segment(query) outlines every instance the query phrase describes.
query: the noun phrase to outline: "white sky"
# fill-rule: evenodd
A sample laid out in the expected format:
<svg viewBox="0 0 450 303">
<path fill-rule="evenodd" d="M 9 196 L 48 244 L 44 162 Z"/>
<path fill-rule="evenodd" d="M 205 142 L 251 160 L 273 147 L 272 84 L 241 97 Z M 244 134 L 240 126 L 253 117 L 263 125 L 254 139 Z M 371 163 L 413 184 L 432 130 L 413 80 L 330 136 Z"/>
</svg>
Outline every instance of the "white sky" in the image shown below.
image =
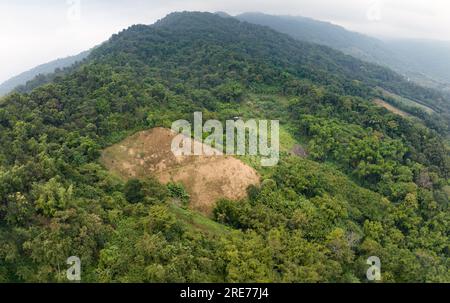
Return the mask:
<svg viewBox="0 0 450 303">
<path fill-rule="evenodd" d="M 0 82 L 35 66 L 58 58 L 76 54 L 92 47 L 106 40 L 114 33 L 133 24 L 139 23 L 150 24 L 173 11 L 191 10 L 208 11 L 225 11 L 233 15 L 249 11 L 256 11 L 274 14 L 299 15 L 327 21 L 342 25 L 349 29 L 375 36 L 391 38 L 414 38 L 450 40 L 450 0 L 219 0 L 199 0 L 195 1 L 181 0 L 60 0 L 0 0 Z"/>
</svg>

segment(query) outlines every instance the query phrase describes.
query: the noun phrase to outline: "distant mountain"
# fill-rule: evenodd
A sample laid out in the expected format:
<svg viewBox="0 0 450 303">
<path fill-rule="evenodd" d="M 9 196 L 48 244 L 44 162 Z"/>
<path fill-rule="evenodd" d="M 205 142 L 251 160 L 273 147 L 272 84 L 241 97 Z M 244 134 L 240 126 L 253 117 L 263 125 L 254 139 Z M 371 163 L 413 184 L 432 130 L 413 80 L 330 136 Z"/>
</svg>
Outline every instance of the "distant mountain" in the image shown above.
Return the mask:
<svg viewBox="0 0 450 303">
<path fill-rule="evenodd" d="M 431 41 L 420 41 L 404 40 L 384 41 L 354 32 L 349 31 L 342 27 L 334 24 L 303 17 L 291 16 L 276 16 L 259 13 L 245 13 L 235 17 L 239 20 L 261 25 L 267 26 L 280 32 L 288 34 L 296 39 L 328 46 L 360 59 L 385 66 L 395 70 L 411 80 L 426 86 L 450 91 L 450 43 Z"/>
<path fill-rule="evenodd" d="M 81 53 L 77 55 L 59 59 L 40 65 L 32 69 L 22 73 L 0 84 L 0 97 L 7 94 L 16 88 L 23 85 L 39 76 L 39 75 L 44 76 L 50 74 L 54 72 L 58 69 L 63 69 L 72 65 L 77 62 L 81 61 L 87 57 L 90 53 L 90 50 Z"/>
<path fill-rule="evenodd" d="M 425 76 L 435 79 L 440 82 L 450 83 L 450 42 L 429 40 L 394 40 L 390 41 L 385 41 L 385 43 L 389 49 L 398 54 L 401 54 L 408 59 L 408 63 L 411 71 L 420 71 Z"/>
<path fill-rule="evenodd" d="M 236 16 L 239 20 L 270 27 L 276 30 L 287 34 L 299 40 L 325 45 L 339 50 L 364 60 L 371 61 L 387 60 L 395 54 L 386 49 L 382 41 L 354 32 L 349 31 L 342 27 L 326 22 L 318 21 L 310 18 L 289 16 L 280 16 L 268 15 L 260 13 L 246 13 Z"/>
<path fill-rule="evenodd" d="M 228 18 L 233 18 L 233 16 L 231 16 L 231 15 L 227 13 L 222 11 L 219 11 L 215 13 L 217 15 L 221 17 Z"/>
</svg>

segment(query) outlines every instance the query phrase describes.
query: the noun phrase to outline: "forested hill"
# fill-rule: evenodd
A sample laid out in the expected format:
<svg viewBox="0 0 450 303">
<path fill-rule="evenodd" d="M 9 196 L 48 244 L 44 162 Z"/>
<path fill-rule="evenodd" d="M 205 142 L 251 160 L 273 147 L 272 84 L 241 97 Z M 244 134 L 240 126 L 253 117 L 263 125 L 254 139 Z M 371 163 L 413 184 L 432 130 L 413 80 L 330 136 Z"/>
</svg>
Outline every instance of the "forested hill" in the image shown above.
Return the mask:
<svg viewBox="0 0 450 303">
<path fill-rule="evenodd" d="M 90 51 L 85 51 L 77 55 L 59 59 L 40 65 L 28 71 L 22 73 L 0 84 L 0 96 L 2 96 L 21 86 L 25 86 L 30 80 L 32 82 L 27 85 L 34 88 L 51 80 L 47 78 L 49 74 L 60 73 L 64 69 L 69 67 L 76 63 L 81 61 L 89 55 Z"/>
<path fill-rule="evenodd" d="M 214 47 L 223 48 L 224 62 L 231 60 L 242 63 L 235 67 L 236 71 L 245 70 L 245 62 L 263 62 L 273 73 L 278 72 L 286 77 L 290 76 L 307 78 L 313 81 L 330 84 L 337 83 L 341 92 L 362 94 L 369 95 L 368 87 L 381 86 L 386 89 L 404 96 L 431 102 L 438 104 L 442 102 L 450 102 L 437 92 L 422 88 L 407 81 L 401 76 L 386 68 L 364 62 L 327 47 L 298 41 L 270 29 L 229 18 L 219 18 L 214 14 L 190 13 L 175 13 L 151 26 L 140 25 L 132 27 L 111 39 L 107 44 L 97 50 L 95 54 L 115 53 L 128 54 L 139 60 L 155 60 L 145 64 L 161 63 L 170 58 L 166 64 L 179 63 L 195 65 L 208 65 L 210 62 L 201 62 L 201 58 L 215 50 Z M 174 50 L 167 52 L 166 37 L 177 40 L 178 51 Z M 201 52 L 196 52 L 197 61 L 186 62 L 186 57 L 192 55 L 193 50 L 200 49 L 204 46 Z M 194 68 L 189 72 L 201 74 L 198 68 Z"/>
<path fill-rule="evenodd" d="M 331 90 L 339 94 L 347 94 L 367 97 L 375 95 L 374 88 L 381 87 L 391 92 L 427 105 L 443 115 L 433 117 L 436 124 L 433 128 L 447 130 L 450 116 L 450 99 L 437 91 L 418 86 L 387 68 L 361 61 L 325 46 L 302 42 L 268 28 L 228 18 L 220 18 L 216 15 L 197 13 L 174 13 L 151 26 L 140 25 L 134 26 L 113 37 L 92 55 L 99 58 L 109 55 L 108 60 L 114 55 L 126 56 L 132 60 L 124 62 L 129 65 L 133 60 L 142 64 L 163 70 L 168 82 L 173 84 L 169 71 L 180 65 L 185 68 L 185 79 L 192 78 L 206 82 L 203 86 L 208 85 L 208 79 L 200 80 L 211 73 L 204 73 L 202 66 L 208 69 L 215 69 L 219 76 L 229 73 L 235 81 L 248 82 L 268 72 L 263 81 L 257 79 L 256 84 L 270 85 L 280 82 L 289 83 L 290 80 L 298 77 L 329 86 Z M 167 44 L 167 38 L 175 39 L 176 49 Z M 256 65 L 259 70 L 249 69 Z M 210 63 L 216 64 L 211 68 Z M 221 52 L 216 51 L 221 48 Z"/>
<path fill-rule="evenodd" d="M 340 26 L 330 23 L 299 16 L 279 16 L 260 13 L 244 13 L 234 17 L 240 20 L 269 27 L 280 32 L 288 34 L 299 40 L 329 46 L 369 62 L 383 62 L 387 64 L 395 63 L 396 58 L 396 54 L 388 49 L 382 41 L 365 35 L 350 31 Z M 401 64 L 404 62 L 397 62 Z"/>
<path fill-rule="evenodd" d="M 27 93 L 13 93 L 1 99 L 0 107 L 0 281 L 65 281 L 66 259 L 72 255 L 82 258 L 83 282 L 366 282 L 367 257 L 378 256 L 382 261 L 384 282 L 450 281 L 449 151 L 442 136 L 447 131 L 438 118 L 423 112 L 420 118 L 402 117 L 376 105 L 373 101 L 379 87 L 405 97 L 415 96 L 441 104 L 445 101 L 441 95 L 406 82 L 402 77 L 387 69 L 360 61 L 324 46 L 300 42 L 268 28 L 210 14 L 185 12 L 172 14 L 150 26 L 135 25 L 114 36 L 92 52 L 86 61 Z M 277 119 L 281 121 L 283 151 L 278 166 L 262 169 L 252 157 L 241 158 L 260 173 L 261 185 L 248 187 L 248 197 L 240 201 L 219 200 L 210 218 L 189 209 L 189 196 L 180 184 L 161 184 L 150 176 L 140 180 L 125 180 L 108 171 L 99 161 L 102 150 L 140 130 L 169 125 L 177 119 L 192 119 L 193 111 L 202 111 L 205 117 L 225 120 L 231 117 Z M 289 151 L 301 144 L 306 151 L 301 157 Z"/>
<path fill-rule="evenodd" d="M 347 30 L 340 26 L 331 23 L 298 16 L 278 16 L 259 13 L 245 13 L 234 17 L 240 20 L 266 26 L 278 31 L 288 34 L 297 39 L 328 46 L 365 61 L 376 63 L 390 68 L 423 85 L 448 91 L 450 87 L 450 77 L 448 66 L 449 47 L 448 43 L 435 41 L 393 40 L 385 41 Z"/>
</svg>

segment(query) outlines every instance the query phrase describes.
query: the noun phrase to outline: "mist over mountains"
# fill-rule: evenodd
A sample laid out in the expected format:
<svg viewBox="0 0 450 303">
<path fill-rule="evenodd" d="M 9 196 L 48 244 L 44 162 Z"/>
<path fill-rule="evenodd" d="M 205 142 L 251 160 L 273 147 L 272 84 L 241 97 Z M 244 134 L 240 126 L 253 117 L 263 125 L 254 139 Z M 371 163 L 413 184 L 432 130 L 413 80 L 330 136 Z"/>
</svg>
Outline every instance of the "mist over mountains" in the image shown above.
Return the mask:
<svg viewBox="0 0 450 303">
<path fill-rule="evenodd" d="M 410 40 L 406 39 L 388 40 L 383 40 L 347 30 L 343 27 L 330 23 L 299 16 L 282 16 L 253 12 L 245 13 L 233 16 L 223 12 L 217 12 L 216 14 L 226 18 L 235 18 L 239 20 L 261 25 L 267 26 L 277 31 L 288 34 L 294 38 L 299 40 L 328 46 L 359 59 L 391 68 L 410 80 L 414 81 L 421 85 L 450 92 L 450 42 L 443 42 L 432 40 Z M 34 80 L 34 86 L 44 81 L 45 76 L 53 72 L 57 69 L 63 69 L 87 57 L 90 51 L 86 51 L 78 55 L 56 60 L 39 66 L 14 77 L 0 84 L 0 96 L 4 95 L 21 85 L 25 84 L 40 74 L 42 78 Z"/>
<path fill-rule="evenodd" d="M 47 81 L 46 76 L 53 73 L 57 70 L 61 70 L 83 60 L 89 55 L 90 51 L 89 50 L 81 53 L 77 55 L 59 59 L 40 65 L 30 70 L 24 72 L 0 84 L 0 96 L 6 95 L 8 93 L 22 85 L 25 85 L 29 81 L 34 80 L 36 86 Z M 39 76 L 41 78 L 34 79 Z"/>
<path fill-rule="evenodd" d="M 450 91 L 450 42 L 444 42 L 429 40 L 382 40 L 347 30 L 340 26 L 327 22 L 318 21 L 310 18 L 291 16 L 277 16 L 258 13 L 244 13 L 235 17 L 240 20 L 271 27 L 273 29 L 288 34 L 297 39 L 328 46 L 360 59 L 389 67 L 403 75 L 407 78 L 425 86 Z"/>
</svg>

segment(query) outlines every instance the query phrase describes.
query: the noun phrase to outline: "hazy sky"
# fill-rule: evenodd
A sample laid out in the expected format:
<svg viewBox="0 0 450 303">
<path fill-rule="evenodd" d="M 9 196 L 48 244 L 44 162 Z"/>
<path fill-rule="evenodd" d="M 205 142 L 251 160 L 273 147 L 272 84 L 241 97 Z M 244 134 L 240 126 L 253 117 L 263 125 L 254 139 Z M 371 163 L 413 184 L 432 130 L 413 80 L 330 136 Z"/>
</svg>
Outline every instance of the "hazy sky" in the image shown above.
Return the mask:
<svg viewBox="0 0 450 303">
<path fill-rule="evenodd" d="M 181 0 L 45 0 L 0 0 L 0 82 L 35 66 L 57 58 L 75 54 L 92 47 L 106 40 L 114 33 L 133 24 L 139 23 L 150 24 L 173 11 L 191 10 L 208 11 L 224 11 L 233 14 L 249 11 L 257 11 L 275 14 L 299 15 L 333 22 L 344 26 L 349 29 L 372 35 L 393 38 L 417 38 L 450 40 L 450 0 L 258 0 L 199 0 L 195 1 Z"/>
</svg>

